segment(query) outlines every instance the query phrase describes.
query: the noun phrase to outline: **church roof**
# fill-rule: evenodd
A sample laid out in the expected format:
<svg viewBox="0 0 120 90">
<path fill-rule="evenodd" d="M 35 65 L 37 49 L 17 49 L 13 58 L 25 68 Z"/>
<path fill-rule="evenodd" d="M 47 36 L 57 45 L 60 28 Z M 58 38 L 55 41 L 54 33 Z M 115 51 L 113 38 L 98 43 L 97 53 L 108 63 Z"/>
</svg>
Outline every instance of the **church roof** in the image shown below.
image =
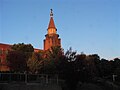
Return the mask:
<svg viewBox="0 0 120 90">
<path fill-rule="evenodd" d="M 50 21 L 48 26 L 48 30 L 50 28 L 55 28 L 56 29 L 54 22 L 52 10 L 51 8 L 50 19 Z"/>
<path fill-rule="evenodd" d="M 0 43 L 0 49 L 10 49 L 12 45 L 8 44 Z"/>
<path fill-rule="evenodd" d="M 53 17 L 51 17 L 50 20 L 49 24 L 48 29 L 51 28 L 55 28 L 56 29 L 54 22 Z"/>
</svg>

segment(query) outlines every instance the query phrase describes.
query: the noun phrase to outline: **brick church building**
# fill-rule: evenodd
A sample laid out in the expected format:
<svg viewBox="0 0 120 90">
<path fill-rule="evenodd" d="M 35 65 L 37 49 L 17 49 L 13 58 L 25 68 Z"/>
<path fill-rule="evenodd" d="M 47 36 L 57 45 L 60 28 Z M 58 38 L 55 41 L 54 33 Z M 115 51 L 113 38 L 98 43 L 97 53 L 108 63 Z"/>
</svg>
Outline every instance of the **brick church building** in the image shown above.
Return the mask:
<svg viewBox="0 0 120 90">
<path fill-rule="evenodd" d="M 60 40 L 58 33 L 57 35 L 57 30 L 54 23 L 53 14 L 52 10 L 51 8 L 50 19 L 50 20 L 47 31 L 48 31 L 46 35 L 45 36 L 46 38 L 44 40 L 44 50 L 48 50 L 49 49 L 53 46 L 61 46 L 61 38 Z"/>
<path fill-rule="evenodd" d="M 60 40 L 58 33 L 57 35 L 57 30 L 54 22 L 52 8 L 50 14 L 50 19 L 49 24 L 47 30 L 47 34 L 45 36 L 44 42 L 43 40 L 44 46 L 43 51 L 49 50 L 52 46 L 60 46 L 61 48 L 61 38 Z M 0 71 L 9 71 L 8 62 L 7 64 L 6 56 L 9 50 L 11 50 L 11 46 L 13 45 L 8 44 L 0 43 Z M 38 49 L 34 48 L 34 52 L 37 52 L 42 49 Z"/>
</svg>

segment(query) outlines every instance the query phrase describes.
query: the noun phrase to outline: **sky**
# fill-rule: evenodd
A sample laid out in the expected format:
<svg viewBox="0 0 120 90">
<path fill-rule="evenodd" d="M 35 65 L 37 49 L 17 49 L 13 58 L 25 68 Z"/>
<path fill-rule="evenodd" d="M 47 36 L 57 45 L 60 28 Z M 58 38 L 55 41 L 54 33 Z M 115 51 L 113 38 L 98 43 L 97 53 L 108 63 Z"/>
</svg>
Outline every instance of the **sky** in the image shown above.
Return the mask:
<svg viewBox="0 0 120 90">
<path fill-rule="evenodd" d="M 73 47 L 71 48 L 79 53 L 83 52 L 88 55 L 91 54 L 97 54 L 102 58 L 108 59 L 112 59 L 116 57 L 120 57 L 120 0 L 0 0 L 0 43 L 12 44 L 19 43 L 31 44 L 36 48 L 43 49 L 43 41 L 45 38 L 45 34 L 47 34 L 47 30 L 50 18 L 50 11 L 51 7 L 53 9 L 54 19 L 55 24 L 57 29 L 57 33 L 59 34 L 62 41 L 62 47 L 65 51 L 71 47 Z"/>
</svg>

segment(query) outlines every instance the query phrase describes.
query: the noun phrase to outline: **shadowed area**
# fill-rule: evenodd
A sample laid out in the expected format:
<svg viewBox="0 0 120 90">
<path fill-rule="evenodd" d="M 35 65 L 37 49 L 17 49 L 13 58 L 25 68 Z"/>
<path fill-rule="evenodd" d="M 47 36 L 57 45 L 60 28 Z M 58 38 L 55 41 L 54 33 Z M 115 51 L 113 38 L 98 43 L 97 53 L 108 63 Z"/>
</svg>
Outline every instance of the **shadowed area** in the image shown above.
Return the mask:
<svg viewBox="0 0 120 90">
<path fill-rule="evenodd" d="M 89 83 L 84 83 L 81 87 L 79 86 L 77 90 L 105 90 L 105 87 L 99 86 L 95 84 Z"/>
<path fill-rule="evenodd" d="M 34 83 L 30 84 L 24 84 L 26 83 L 20 84 L 16 83 L 12 83 L 10 84 L 0 84 L 0 90 L 62 90 L 61 87 L 55 84 L 50 85 L 52 84 L 45 85 L 37 84 Z"/>
</svg>

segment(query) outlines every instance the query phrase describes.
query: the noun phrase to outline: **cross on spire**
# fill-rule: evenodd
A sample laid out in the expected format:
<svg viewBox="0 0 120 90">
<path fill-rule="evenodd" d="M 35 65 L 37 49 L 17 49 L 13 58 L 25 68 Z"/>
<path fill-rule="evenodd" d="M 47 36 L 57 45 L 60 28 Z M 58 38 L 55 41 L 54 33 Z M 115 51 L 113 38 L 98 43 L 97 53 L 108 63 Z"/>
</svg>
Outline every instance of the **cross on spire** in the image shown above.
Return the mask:
<svg viewBox="0 0 120 90">
<path fill-rule="evenodd" d="M 51 10 L 50 14 L 51 18 L 53 15 L 53 11 L 54 10 L 50 9 Z"/>
<path fill-rule="evenodd" d="M 50 9 L 51 10 L 50 15 L 50 21 L 48 27 L 48 29 L 53 28 L 57 29 L 56 28 L 54 22 L 53 15 L 53 11 L 54 10 Z"/>
</svg>

